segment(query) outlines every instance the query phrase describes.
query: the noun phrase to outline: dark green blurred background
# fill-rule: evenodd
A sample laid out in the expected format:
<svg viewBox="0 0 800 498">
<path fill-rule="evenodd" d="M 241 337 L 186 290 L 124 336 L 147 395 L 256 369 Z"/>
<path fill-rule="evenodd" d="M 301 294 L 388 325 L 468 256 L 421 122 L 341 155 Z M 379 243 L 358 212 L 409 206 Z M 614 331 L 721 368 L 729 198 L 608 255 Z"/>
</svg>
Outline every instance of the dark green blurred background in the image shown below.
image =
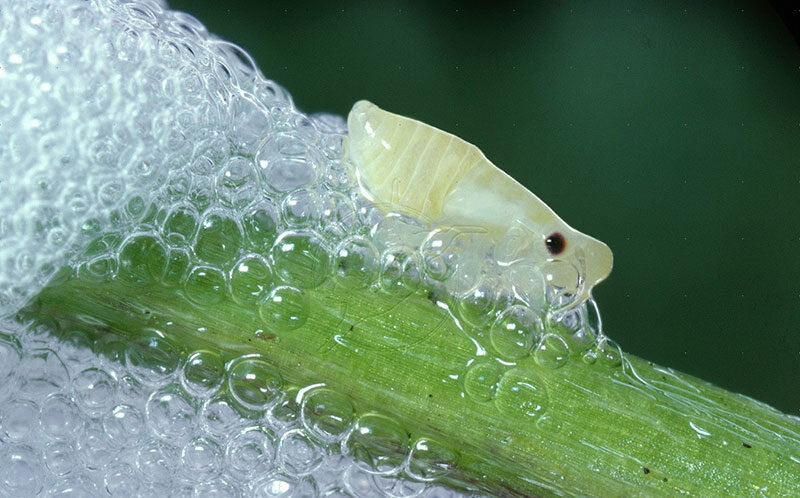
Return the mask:
<svg viewBox="0 0 800 498">
<path fill-rule="evenodd" d="M 800 49 L 769 3 L 727 0 L 711 2 L 646 1 L 509 3 L 480 9 L 455 3 L 367 2 L 298 4 L 286 2 L 171 0 L 171 7 L 193 13 L 213 32 L 248 49 L 266 75 L 288 88 L 300 110 L 346 114 L 354 101 L 366 98 L 387 109 L 431 123 L 477 144 L 492 161 L 530 188 L 573 226 L 608 243 L 616 254 L 612 278 L 595 289 L 607 332 L 629 352 L 698 376 L 800 416 Z"/>
</svg>

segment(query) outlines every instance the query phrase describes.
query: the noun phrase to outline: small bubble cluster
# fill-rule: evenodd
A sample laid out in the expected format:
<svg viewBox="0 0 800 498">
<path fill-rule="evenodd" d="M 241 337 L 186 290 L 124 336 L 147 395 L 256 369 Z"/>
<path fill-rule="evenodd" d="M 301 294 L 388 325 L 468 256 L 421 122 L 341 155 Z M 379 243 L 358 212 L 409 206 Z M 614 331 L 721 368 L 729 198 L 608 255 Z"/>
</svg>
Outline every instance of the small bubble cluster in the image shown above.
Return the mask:
<svg viewBox="0 0 800 498">
<path fill-rule="evenodd" d="M 38 321 L 3 324 L 9 333 L 0 334 L 0 354 L 4 389 L 0 395 L 0 494 L 12 496 L 50 496 L 70 489 L 88 496 L 253 496 L 450 497 L 458 495 L 434 484 L 458 462 L 459 451 L 432 438 L 411 438 L 399 422 L 387 416 L 370 413 L 358 415 L 350 398 L 319 383 L 299 390 L 286 388 L 279 372 L 259 355 L 245 355 L 226 362 L 216 353 L 200 349 L 180 359 L 166 340 L 124 346 L 109 356 L 109 343 L 122 340 L 113 335 L 61 330 L 55 324 Z M 81 337 L 70 349 L 52 340 L 55 335 Z"/>
<path fill-rule="evenodd" d="M 176 289 L 195 307 L 212 307 L 229 299 L 257 311 L 269 338 L 277 339 L 305 325 L 314 312 L 313 291 L 331 282 L 348 291 L 367 288 L 401 300 L 426 291 L 450 311 L 457 324 L 483 351 L 459 377 L 464 394 L 477 402 L 494 403 L 499 413 L 523 422 L 540 419 L 552 400 L 536 376 L 574 361 L 620 366 L 621 350 L 604 336 L 594 301 L 577 302 L 583 270 L 561 261 L 535 262 L 520 252 L 525 246 L 511 236 L 498 247 L 483 247 L 477 237 L 388 211 L 368 201 L 358 187 L 351 162 L 341 154 L 347 123 L 339 116 L 300 113 L 285 90 L 262 75 L 247 52 L 208 33 L 196 19 L 153 0 L 73 0 L 0 2 L 0 165 L 7 173 L 0 185 L 0 313 L 14 312 L 64 267 L 86 281 L 124 280 L 132 285 L 161 285 Z M 434 483 L 458 463 L 459 451 L 434 438 L 410 437 L 400 421 L 379 413 L 357 413 L 350 398 L 323 385 L 291 390 L 265 358 L 253 354 L 226 361 L 214 351 L 198 350 L 184 356 L 157 330 L 142 330 L 137 341 L 126 343 L 112 335 L 59 330 L 58 324 L 41 320 L 34 323 L 7 323 L 0 338 L 0 494 L 39 496 L 66 491 L 123 496 L 211 495 L 236 496 L 451 496 Z M 548 284 L 551 274 L 575 276 L 567 287 Z"/>
</svg>

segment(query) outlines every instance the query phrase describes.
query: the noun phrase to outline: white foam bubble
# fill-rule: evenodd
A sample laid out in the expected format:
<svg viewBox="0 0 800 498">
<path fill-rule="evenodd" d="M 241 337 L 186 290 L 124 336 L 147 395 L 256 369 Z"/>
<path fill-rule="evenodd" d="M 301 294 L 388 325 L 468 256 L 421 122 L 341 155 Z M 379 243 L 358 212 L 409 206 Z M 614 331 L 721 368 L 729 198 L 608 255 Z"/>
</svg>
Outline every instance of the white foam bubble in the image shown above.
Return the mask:
<svg viewBox="0 0 800 498">
<path fill-rule="evenodd" d="M 295 109 L 287 92 L 275 83 L 264 78 L 243 49 L 211 36 L 197 20 L 186 14 L 165 10 L 165 2 L 80 1 L 22 2 L 0 1 L 0 41 L 5 59 L 0 60 L 0 280 L 0 307 L 9 312 L 39 290 L 58 267 L 75 262 L 94 236 L 114 224 L 121 233 L 138 221 L 141 212 L 130 212 L 129 206 L 144 208 L 153 200 L 166 204 L 188 197 L 197 204 L 216 202 L 214 187 L 225 205 L 241 208 L 258 195 L 259 181 L 253 157 L 273 128 L 296 129 L 295 123 L 309 120 Z M 249 180 L 252 188 L 231 193 L 229 187 Z"/>
</svg>

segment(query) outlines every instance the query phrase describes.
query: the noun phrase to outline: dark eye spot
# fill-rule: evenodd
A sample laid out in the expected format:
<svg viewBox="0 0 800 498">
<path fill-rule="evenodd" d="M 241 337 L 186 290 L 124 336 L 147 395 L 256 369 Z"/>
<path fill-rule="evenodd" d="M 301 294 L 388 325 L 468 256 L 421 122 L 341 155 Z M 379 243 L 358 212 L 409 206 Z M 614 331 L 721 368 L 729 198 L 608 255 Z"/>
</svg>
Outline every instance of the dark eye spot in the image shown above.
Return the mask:
<svg viewBox="0 0 800 498">
<path fill-rule="evenodd" d="M 548 250 L 552 255 L 557 255 L 563 252 L 566 247 L 566 241 L 563 235 L 558 232 L 554 232 L 544 241 Z"/>
</svg>

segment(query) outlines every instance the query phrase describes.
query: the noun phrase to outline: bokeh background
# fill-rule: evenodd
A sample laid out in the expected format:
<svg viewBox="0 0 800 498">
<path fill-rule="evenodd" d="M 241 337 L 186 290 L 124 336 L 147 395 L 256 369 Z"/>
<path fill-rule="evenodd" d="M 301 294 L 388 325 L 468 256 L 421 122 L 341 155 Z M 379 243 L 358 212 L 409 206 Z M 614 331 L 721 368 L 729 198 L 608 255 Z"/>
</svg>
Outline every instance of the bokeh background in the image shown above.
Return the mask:
<svg viewBox="0 0 800 498">
<path fill-rule="evenodd" d="M 609 280 L 595 289 L 606 331 L 628 352 L 689 373 L 766 402 L 788 413 L 800 415 L 800 48 L 768 2 L 725 0 L 703 2 L 625 1 L 501 2 L 479 8 L 455 2 L 290 2 L 170 0 L 170 7 L 192 13 L 222 38 L 237 42 L 252 54 L 265 75 L 286 87 L 302 111 L 346 114 L 355 101 L 366 98 L 391 111 L 411 116 L 452 132 L 478 145 L 490 159 L 542 198 L 571 225 L 608 243 L 615 253 L 615 268 Z"/>
</svg>

